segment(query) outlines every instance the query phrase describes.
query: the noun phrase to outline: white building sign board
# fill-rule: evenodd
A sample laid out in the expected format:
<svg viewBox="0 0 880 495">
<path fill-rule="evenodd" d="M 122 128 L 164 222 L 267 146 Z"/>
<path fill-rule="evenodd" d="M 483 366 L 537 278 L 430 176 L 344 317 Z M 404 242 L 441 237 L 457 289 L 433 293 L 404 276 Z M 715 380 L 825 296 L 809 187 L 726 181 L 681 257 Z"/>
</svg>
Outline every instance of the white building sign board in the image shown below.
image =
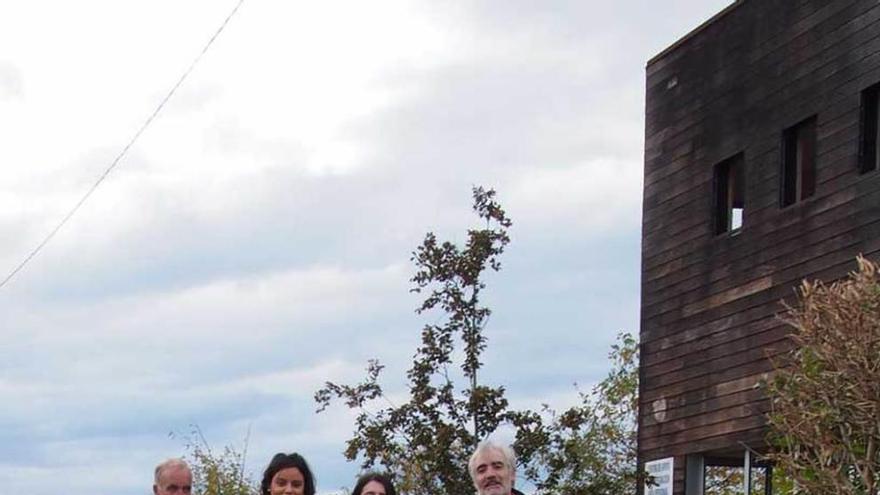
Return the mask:
<svg viewBox="0 0 880 495">
<path fill-rule="evenodd" d="M 673 491 L 673 478 L 674 458 L 669 458 L 661 459 L 648 462 L 644 465 L 646 473 L 652 478 L 653 484 L 649 487 L 646 481 L 644 495 L 672 495 Z"/>
</svg>

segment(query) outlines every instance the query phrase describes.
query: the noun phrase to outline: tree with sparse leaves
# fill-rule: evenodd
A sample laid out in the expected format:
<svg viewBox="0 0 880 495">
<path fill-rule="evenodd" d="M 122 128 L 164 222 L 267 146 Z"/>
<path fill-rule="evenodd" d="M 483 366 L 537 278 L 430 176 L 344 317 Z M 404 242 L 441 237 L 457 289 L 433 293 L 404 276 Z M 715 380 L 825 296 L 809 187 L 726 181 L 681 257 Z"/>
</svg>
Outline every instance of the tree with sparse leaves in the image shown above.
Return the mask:
<svg viewBox="0 0 880 495">
<path fill-rule="evenodd" d="M 382 368 L 378 361 L 370 361 L 365 382 L 353 387 L 329 383 L 314 396 L 323 411 L 334 397 L 342 399 L 351 407 L 359 409 L 354 437 L 349 440 L 345 454 L 350 460 L 362 455 L 364 468 L 380 463 L 387 471 L 397 474 L 400 492 L 416 495 L 444 492 L 455 494 L 471 493 L 472 487 L 467 470 L 467 461 L 478 440 L 492 432 L 508 417 L 508 406 L 503 387 L 490 387 L 479 382 L 480 357 L 486 346 L 486 338 L 483 332 L 491 311 L 479 301 L 485 287 L 484 274 L 487 269 L 495 271 L 500 269 L 499 257 L 509 242 L 508 229 L 512 224 L 496 201 L 494 191 L 474 187 L 474 209 L 486 228 L 469 230 L 465 245 L 460 247 L 451 242 L 441 242 L 431 232 L 411 256 L 417 270 L 412 279 L 412 292 L 427 294 L 417 313 L 439 309 L 446 317 L 441 323 L 425 325 L 421 333 L 421 342 L 407 375 L 410 397 L 405 403 L 372 412 L 363 407 L 368 402 L 384 396 L 378 377 Z M 461 392 L 457 390 L 452 376 L 460 372 L 468 384 Z M 460 363 L 453 363 L 457 341 L 463 346 L 463 357 Z"/>
<path fill-rule="evenodd" d="M 546 423 L 532 424 L 528 434 L 532 436 L 535 452 L 526 466 L 525 472 L 528 479 L 533 480 L 540 494 L 599 495 L 633 493 L 640 478 L 637 468 L 637 426 L 639 345 L 632 335 L 624 333 L 619 335 L 609 355 L 613 365 L 611 372 L 588 393 L 580 393 L 581 403 L 560 413 L 543 406 L 552 418 Z"/>
<path fill-rule="evenodd" d="M 383 367 L 378 360 L 370 360 L 365 380 L 355 385 L 328 383 L 314 395 L 321 412 L 336 398 L 358 412 L 355 429 L 344 453 L 349 460 L 361 459 L 364 469 L 378 465 L 395 476 L 400 493 L 409 495 L 448 494 L 461 495 L 474 493 L 466 465 L 478 441 L 505 424 L 516 430 L 515 448 L 522 473 L 544 494 L 587 494 L 635 492 L 635 424 L 638 383 L 638 345 L 632 337 L 624 335 L 612 354 L 616 368 L 591 394 L 582 394 L 582 403 L 558 414 L 546 407 L 542 412 L 510 410 L 503 386 L 490 386 L 480 382 L 481 356 L 488 343 L 484 331 L 492 310 L 480 304 L 487 271 L 500 271 L 500 257 L 510 240 L 508 230 L 512 223 L 495 198 L 495 191 L 477 187 L 473 188 L 474 210 L 484 227 L 469 230 L 463 246 L 440 241 L 430 232 L 411 256 L 416 268 L 412 291 L 427 296 L 417 310 L 419 314 L 437 310 L 442 316 L 439 323 L 425 325 L 408 374 L 408 398 L 402 404 L 391 404 L 378 380 Z M 376 404 L 382 398 L 388 405 L 376 408 Z M 457 387 L 456 379 L 465 384 Z"/>
<path fill-rule="evenodd" d="M 245 466 L 248 438 L 245 438 L 244 446 L 241 451 L 232 446 L 225 446 L 221 452 L 216 452 L 210 447 L 201 430 L 198 426 L 193 426 L 190 434 L 185 437 L 186 447 L 188 453 L 185 457 L 193 474 L 193 484 L 192 491 L 193 495 L 258 495 L 259 491 L 257 485 L 249 474 L 245 472 Z"/>
<path fill-rule="evenodd" d="M 828 285 L 818 282 L 804 282 L 800 287 L 798 304 L 788 309 L 784 319 L 792 328 L 793 351 L 777 361 L 778 368 L 766 384 L 772 407 L 768 418 L 771 429 L 771 443 L 776 447 L 770 458 L 794 481 L 788 493 L 810 494 L 877 495 L 880 491 L 880 276 L 877 265 L 859 256 L 858 270 L 845 279 Z"/>
</svg>

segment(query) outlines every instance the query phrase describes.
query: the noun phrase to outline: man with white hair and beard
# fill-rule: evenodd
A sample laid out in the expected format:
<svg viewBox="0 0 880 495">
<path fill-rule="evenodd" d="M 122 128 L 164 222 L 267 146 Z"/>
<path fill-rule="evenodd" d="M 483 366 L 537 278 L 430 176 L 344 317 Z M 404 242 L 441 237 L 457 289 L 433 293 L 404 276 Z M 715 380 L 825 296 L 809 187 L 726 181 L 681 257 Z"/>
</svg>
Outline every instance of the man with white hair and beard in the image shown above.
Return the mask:
<svg viewBox="0 0 880 495">
<path fill-rule="evenodd" d="M 524 495 L 514 488 L 516 461 L 514 451 L 510 446 L 498 444 L 490 440 L 485 440 L 479 444 L 470 459 L 468 466 L 469 472 L 475 487 L 479 495 Z"/>
</svg>

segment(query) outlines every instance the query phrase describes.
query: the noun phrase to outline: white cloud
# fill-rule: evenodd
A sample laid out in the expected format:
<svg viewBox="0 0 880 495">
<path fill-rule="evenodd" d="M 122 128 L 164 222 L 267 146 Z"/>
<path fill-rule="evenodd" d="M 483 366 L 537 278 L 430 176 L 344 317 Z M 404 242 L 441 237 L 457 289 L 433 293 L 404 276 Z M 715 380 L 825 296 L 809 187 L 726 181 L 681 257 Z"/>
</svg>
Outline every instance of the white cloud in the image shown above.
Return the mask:
<svg viewBox="0 0 880 495">
<path fill-rule="evenodd" d="M 0 102 L 7 100 L 14 100 L 23 97 L 24 88 L 20 72 L 14 64 L 0 60 Z"/>
<path fill-rule="evenodd" d="M 528 169 L 514 177 L 506 195 L 525 218 L 520 220 L 527 225 L 552 225 L 579 234 L 600 235 L 604 232 L 623 228 L 631 229 L 638 224 L 641 186 L 641 168 L 639 164 L 612 159 L 597 158 L 573 167 Z"/>
</svg>

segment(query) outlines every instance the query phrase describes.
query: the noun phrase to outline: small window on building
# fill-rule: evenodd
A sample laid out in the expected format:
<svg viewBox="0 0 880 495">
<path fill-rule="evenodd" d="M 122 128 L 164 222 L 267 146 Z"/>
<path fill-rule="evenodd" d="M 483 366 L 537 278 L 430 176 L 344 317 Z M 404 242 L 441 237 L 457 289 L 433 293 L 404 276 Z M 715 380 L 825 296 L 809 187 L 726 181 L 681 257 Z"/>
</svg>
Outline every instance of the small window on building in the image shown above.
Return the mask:
<svg viewBox="0 0 880 495">
<path fill-rule="evenodd" d="M 812 196 L 815 192 L 816 172 L 816 117 L 813 116 L 784 131 L 783 136 L 782 170 L 781 177 L 781 207 L 785 207 L 806 199 Z"/>
<path fill-rule="evenodd" d="M 774 481 L 781 479 L 767 462 L 755 461 L 755 456 L 748 452 L 744 452 L 742 456 L 731 453 L 721 457 L 707 456 L 689 456 L 693 458 L 688 465 L 689 468 L 685 482 L 685 494 L 690 495 L 766 495 L 776 493 L 789 493 L 784 490 L 785 485 L 781 483 L 774 485 Z M 774 486 L 784 489 L 774 491 Z M 696 472 L 701 468 L 702 473 Z"/>
<path fill-rule="evenodd" d="M 715 201 L 714 210 L 715 234 L 738 231 L 743 225 L 745 180 L 744 154 L 740 153 L 717 164 L 714 170 L 714 197 Z"/>
<path fill-rule="evenodd" d="M 880 148 L 878 148 L 878 133 L 880 133 L 880 125 L 878 125 L 878 118 L 880 118 L 880 111 L 878 111 L 878 105 L 880 105 L 880 84 L 876 84 L 862 91 L 861 104 L 861 129 L 859 163 L 859 169 L 861 173 L 866 173 L 877 169 L 878 165 L 878 152 L 880 152 Z"/>
</svg>

